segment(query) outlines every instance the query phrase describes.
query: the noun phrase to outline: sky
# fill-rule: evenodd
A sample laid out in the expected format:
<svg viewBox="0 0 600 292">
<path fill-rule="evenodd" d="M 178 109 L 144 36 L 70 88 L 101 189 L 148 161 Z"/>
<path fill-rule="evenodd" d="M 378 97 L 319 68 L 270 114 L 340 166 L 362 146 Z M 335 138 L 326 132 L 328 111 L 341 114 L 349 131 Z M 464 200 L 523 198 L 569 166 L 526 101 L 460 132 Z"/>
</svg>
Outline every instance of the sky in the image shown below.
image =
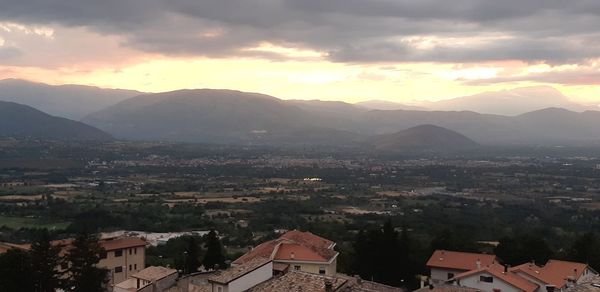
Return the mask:
<svg viewBox="0 0 600 292">
<path fill-rule="evenodd" d="M 600 1 L 594 0 L 240 0 L 0 0 L 0 78 L 20 78 L 52 84 L 80 84 L 158 92 L 186 88 L 224 88 L 265 93 L 286 99 L 310 99 L 356 101 L 376 99 L 407 103 L 422 100 L 436 100 L 519 87 L 544 85 L 556 88 L 573 100 L 583 103 L 600 103 Z"/>
</svg>

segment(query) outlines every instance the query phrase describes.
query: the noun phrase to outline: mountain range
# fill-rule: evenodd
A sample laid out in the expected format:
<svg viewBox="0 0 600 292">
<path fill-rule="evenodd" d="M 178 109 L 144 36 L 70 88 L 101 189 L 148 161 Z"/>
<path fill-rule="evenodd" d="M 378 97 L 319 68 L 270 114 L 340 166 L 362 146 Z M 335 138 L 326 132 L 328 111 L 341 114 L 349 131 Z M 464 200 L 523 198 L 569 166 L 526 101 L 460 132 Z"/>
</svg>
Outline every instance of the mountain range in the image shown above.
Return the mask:
<svg viewBox="0 0 600 292">
<path fill-rule="evenodd" d="M 131 97 L 141 94 L 139 92 L 130 90 L 112 89 L 104 89 L 90 86 L 74 85 L 60 85 L 56 86 L 17 79 L 5 79 L 0 81 L 0 101 L 10 101 L 30 106 L 52 115 L 78 120 L 85 116 Z"/>
<path fill-rule="evenodd" d="M 413 110 L 409 109 L 387 110 L 375 110 L 367 108 L 364 104 L 352 104 L 335 101 L 303 100 L 283 100 L 268 95 L 230 90 L 200 89 L 175 91 L 160 93 L 144 93 L 84 87 L 95 92 L 106 90 L 108 98 L 101 103 L 110 105 L 96 111 L 87 106 L 87 111 L 74 111 L 66 105 L 71 117 L 85 114 L 81 121 L 120 139 L 137 140 L 156 140 L 211 143 L 361 145 L 378 149 L 391 148 L 380 146 L 389 143 L 392 148 L 402 148 L 412 143 L 400 140 L 414 140 L 426 146 L 429 140 L 421 136 L 441 137 L 451 132 L 454 139 L 463 140 L 465 146 L 470 145 L 463 137 L 481 145 L 597 145 L 600 141 L 600 112 L 591 110 L 579 112 L 557 107 L 544 108 L 517 115 L 488 114 L 469 111 Z M 549 88 L 524 89 L 513 90 L 522 96 L 531 91 L 538 93 L 547 90 L 549 104 L 576 106 L 557 102 L 565 100 Z M 24 100 L 30 102 L 42 99 L 53 99 L 49 103 L 58 106 L 64 102 L 45 94 L 44 98 L 29 98 Z M 525 108 L 528 103 L 533 108 L 543 105 L 542 99 L 534 98 L 532 102 L 521 102 Z M 65 95 L 83 100 L 89 97 L 77 95 L 73 91 Z M 82 90 L 78 87 L 58 86 L 60 90 Z M 0 99 L 7 94 L 0 88 Z M 31 94 L 17 93 L 12 96 L 27 96 Z M 434 140 L 441 143 L 449 138 Z M 134 94 L 129 98 L 123 98 L 127 94 Z M 402 132 L 413 127 L 417 128 L 407 132 Z M 462 100 L 469 100 L 476 97 L 469 97 Z"/>
<path fill-rule="evenodd" d="M 382 101 L 374 100 L 356 103 L 357 105 L 376 110 L 419 110 L 442 111 L 472 111 L 485 114 L 490 114 L 514 116 L 551 107 L 567 109 L 573 111 L 580 112 L 588 110 L 599 110 L 598 106 L 585 105 L 574 102 L 570 100 L 558 90 L 548 86 L 536 86 L 534 87 L 527 87 L 491 92 L 486 92 L 474 95 L 459 97 L 437 101 L 418 101 L 408 105 L 386 101 Z"/>
<path fill-rule="evenodd" d="M 56 117 L 49 115 L 31 107 L 11 102 L 0 101 L 0 137 L 27 138 L 39 138 L 55 140 L 84 140 L 103 141 L 113 139 L 110 135 L 91 126 L 75 121 L 60 117 Z"/>
</svg>

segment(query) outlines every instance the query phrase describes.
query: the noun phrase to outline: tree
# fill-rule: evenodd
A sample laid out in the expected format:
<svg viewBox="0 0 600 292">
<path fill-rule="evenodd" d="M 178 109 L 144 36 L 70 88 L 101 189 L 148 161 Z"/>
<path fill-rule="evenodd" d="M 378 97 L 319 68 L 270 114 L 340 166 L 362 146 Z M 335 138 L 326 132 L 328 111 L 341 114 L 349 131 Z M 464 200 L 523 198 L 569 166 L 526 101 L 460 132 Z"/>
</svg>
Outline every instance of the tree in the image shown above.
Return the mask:
<svg viewBox="0 0 600 292">
<path fill-rule="evenodd" d="M 596 270 L 600 269 L 600 238 L 596 234 L 588 232 L 578 237 L 574 242 L 569 251 L 568 255 L 570 260 L 576 261 L 589 264 L 592 268 Z"/>
<path fill-rule="evenodd" d="M 192 273 L 197 272 L 201 264 L 200 261 L 200 256 L 201 250 L 199 244 L 194 236 L 190 236 L 187 240 L 187 246 L 185 252 L 184 273 Z"/>
<path fill-rule="evenodd" d="M 108 270 L 95 267 L 100 260 L 100 254 L 105 251 L 99 244 L 96 238 L 86 233 L 82 233 L 76 237 L 73 243 L 73 248 L 67 253 L 67 259 L 70 263 L 68 285 L 68 290 L 75 292 L 100 292 L 105 291 L 105 285 L 107 281 Z"/>
<path fill-rule="evenodd" d="M 18 249 L 12 249 L 0 255 L 0 287 L 3 292 L 24 292 L 35 291 L 30 277 L 32 270 L 30 254 L 28 252 Z"/>
<path fill-rule="evenodd" d="M 208 269 L 216 269 L 216 268 L 220 269 L 225 268 L 225 256 L 223 255 L 223 251 L 221 243 L 215 231 L 216 230 L 211 230 L 207 236 L 207 244 L 206 242 L 207 250 L 203 262 L 204 267 Z"/>
<path fill-rule="evenodd" d="M 516 265 L 522 264 L 528 262 L 533 261 L 539 264 L 544 264 L 552 257 L 553 252 L 544 239 L 530 235 L 522 235 L 514 237 L 504 237 L 500 239 L 499 244 L 494 250 L 494 253 L 501 259 L 503 264 Z"/>
<path fill-rule="evenodd" d="M 352 266 L 353 272 L 365 279 L 372 280 L 394 286 L 405 286 L 412 289 L 415 281 L 415 262 L 411 257 L 411 252 L 410 248 L 411 244 L 406 226 L 400 235 L 395 229 L 391 221 L 388 219 L 381 229 L 366 232 L 362 231 L 359 232 L 353 245 L 354 249 L 354 261 Z"/>
<path fill-rule="evenodd" d="M 47 229 L 45 229 L 40 232 L 37 239 L 32 243 L 31 250 L 31 261 L 33 270 L 32 274 L 33 284 L 35 286 L 35 290 L 41 292 L 53 292 L 62 287 L 62 274 L 58 269 L 62 262 L 59 254 L 61 250 L 59 246 L 53 246 L 50 241 L 50 235 Z"/>
</svg>

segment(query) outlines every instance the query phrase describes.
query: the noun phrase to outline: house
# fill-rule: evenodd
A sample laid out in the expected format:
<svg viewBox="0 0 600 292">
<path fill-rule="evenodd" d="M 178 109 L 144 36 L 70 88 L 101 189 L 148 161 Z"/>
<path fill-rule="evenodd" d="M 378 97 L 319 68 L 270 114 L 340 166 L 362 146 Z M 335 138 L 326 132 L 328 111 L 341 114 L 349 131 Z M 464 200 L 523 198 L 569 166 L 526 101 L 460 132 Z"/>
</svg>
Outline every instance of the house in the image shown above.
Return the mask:
<svg viewBox="0 0 600 292">
<path fill-rule="evenodd" d="M 232 266 L 243 264 L 255 258 L 266 258 L 271 259 L 277 272 L 283 272 L 288 269 L 324 275 L 335 275 L 337 272 L 337 257 L 339 253 L 334 250 L 335 243 L 331 241 L 308 232 L 303 232 L 296 230 L 285 232 L 277 239 L 265 242 L 254 248 L 239 258 L 232 262 Z"/>
<path fill-rule="evenodd" d="M 536 292 L 540 286 L 523 278 L 516 274 L 509 271 L 508 268 L 494 262 L 491 266 L 484 267 L 456 275 L 453 279 L 454 282 L 457 286 L 473 288 L 481 291 L 498 292 Z"/>
<path fill-rule="evenodd" d="M 239 265 L 233 266 L 226 270 L 218 272 L 218 273 L 208 278 L 208 282 L 210 286 L 210 291 L 215 292 L 238 292 L 245 291 L 272 278 L 273 274 L 273 261 L 268 258 L 255 257 Z"/>
<path fill-rule="evenodd" d="M 110 279 L 109 284 L 113 285 L 121 282 L 127 279 L 129 276 L 138 272 L 145 268 L 145 253 L 146 241 L 136 237 L 119 237 L 121 238 L 105 239 L 99 241 L 101 247 L 105 249 L 105 253 L 101 255 L 101 259 L 97 266 L 99 267 L 108 269 Z"/>
<path fill-rule="evenodd" d="M 177 270 L 163 267 L 151 266 L 131 275 L 128 279 L 115 285 L 113 289 L 114 292 L 154 292 L 163 291 L 176 283 L 178 276 Z"/>
<path fill-rule="evenodd" d="M 426 264 L 431 270 L 430 285 L 426 288 L 432 289 L 452 291 L 453 288 L 448 288 L 449 284 L 459 287 L 488 292 L 548 292 L 563 291 L 578 284 L 583 283 L 591 278 L 595 277 L 599 274 L 586 264 L 551 259 L 544 266 L 539 266 L 533 263 L 528 263 L 513 267 L 500 265 L 496 257 L 492 255 L 436 250 Z"/>
<path fill-rule="evenodd" d="M 457 275 L 465 272 L 480 269 L 491 265 L 498 261 L 495 255 L 475 253 L 461 252 L 441 250 L 435 250 L 426 265 L 430 270 L 431 274 L 430 278 L 433 283 L 441 283 L 453 278 Z"/>
<path fill-rule="evenodd" d="M 106 251 L 100 255 L 101 258 L 97 266 L 109 270 L 109 285 L 112 286 L 125 280 L 131 275 L 145 268 L 145 253 L 146 241 L 136 237 L 118 237 L 116 238 L 107 238 L 99 240 L 99 245 Z M 65 256 L 72 247 L 73 239 L 63 239 L 61 240 L 55 240 L 51 242 L 52 245 L 61 247 L 60 255 Z M 31 244 L 16 244 L 0 243 L 0 252 L 13 248 L 28 250 L 31 248 Z M 68 268 L 68 264 L 64 264 L 56 269 L 60 271 L 66 271 Z"/>
<path fill-rule="evenodd" d="M 574 262 L 555 260 L 550 259 L 544 266 L 539 266 L 533 263 L 528 263 L 513 267 L 510 271 L 544 288 L 540 290 L 562 290 L 580 283 L 588 278 L 589 278 L 599 274 L 586 264 Z"/>
</svg>

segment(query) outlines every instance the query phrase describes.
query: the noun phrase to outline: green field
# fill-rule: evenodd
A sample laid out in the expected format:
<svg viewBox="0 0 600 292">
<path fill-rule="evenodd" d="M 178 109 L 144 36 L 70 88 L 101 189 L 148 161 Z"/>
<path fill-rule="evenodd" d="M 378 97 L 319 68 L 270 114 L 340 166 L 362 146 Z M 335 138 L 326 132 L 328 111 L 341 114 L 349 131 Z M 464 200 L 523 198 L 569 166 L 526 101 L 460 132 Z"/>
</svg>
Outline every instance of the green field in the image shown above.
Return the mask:
<svg viewBox="0 0 600 292">
<path fill-rule="evenodd" d="M 14 217 L 8 217 L 0 216 L 0 226 L 8 227 L 13 229 L 26 228 L 44 228 L 52 230 L 55 229 L 65 229 L 71 222 L 63 222 L 43 221 L 36 218 Z"/>
</svg>

